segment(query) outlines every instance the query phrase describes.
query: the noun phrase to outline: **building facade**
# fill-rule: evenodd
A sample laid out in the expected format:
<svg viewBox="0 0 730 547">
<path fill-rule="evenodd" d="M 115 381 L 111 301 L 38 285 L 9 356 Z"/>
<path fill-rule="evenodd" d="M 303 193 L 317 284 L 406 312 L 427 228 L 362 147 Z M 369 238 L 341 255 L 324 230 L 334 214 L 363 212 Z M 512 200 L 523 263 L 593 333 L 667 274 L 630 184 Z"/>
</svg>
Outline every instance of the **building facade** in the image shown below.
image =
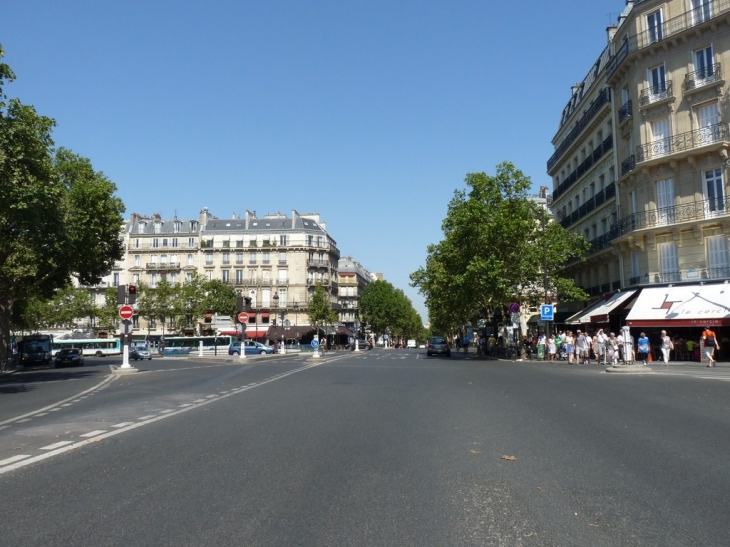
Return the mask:
<svg viewBox="0 0 730 547">
<path fill-rule="evenodd" d="M 360 303 L 363 292 L 369 283 L 376 280 L 376 277 L 351 257 L 345 257 L 339 259 L 338 268 L 339 294 L 340 316 L 340 322 L 347 328 L 353 332 L 362 333 L 360 328 Z"/>
</svg>

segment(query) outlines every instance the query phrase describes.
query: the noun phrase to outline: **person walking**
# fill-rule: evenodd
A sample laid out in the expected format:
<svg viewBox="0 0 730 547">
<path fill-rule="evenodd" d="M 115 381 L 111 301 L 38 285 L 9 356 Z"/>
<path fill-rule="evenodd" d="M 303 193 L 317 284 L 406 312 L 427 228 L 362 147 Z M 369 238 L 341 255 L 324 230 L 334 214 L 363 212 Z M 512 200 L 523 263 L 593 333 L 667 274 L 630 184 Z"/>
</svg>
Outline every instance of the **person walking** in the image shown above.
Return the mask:
<svg viewBox="0 0 730 547">
<path fill-rule="evenodd" d="M 556 341 L 554 335 L 547 338 L 547 343 L 549 358 L 549 362 L 552 363 L 554 362 L 555 356 L 557 349 Z"/>
<path fill-rule="evenodd" d="M 586 360 L 587 344 L 586 336 L 579 330 L 577 331 L 576 348 L 576 358 L 577 364 L 586 364 Z"/>
<path fill-rule="evenodd" d="M 607 353 L 606 349 L 607 339 L 603 329 L 599 329 L 594 339 L 594 345 L 596 354 L 596 358 L 597 364 L 607 364 Z"/>
<path fill-rule="evenodd" d="M 715 332 L 708 327 L 706 327 L 702 334 L 702 339 L 704 342 L 704 353 L 710 363 L 706 367 L 715 367 L 715 362 L 714 355 L 715 349 L 719 350 L 720 346 L 716 336 Z"/>
<path fill-rule="evenodd" d="M 563 343 L 565 344 L 568 361 L 568 365 L 572 365 L 573 363 L 575 349 L 574 344 L 575 341 L 571 331 L 567 331 L 564 340 L 563 338 Z"/>
<path fill-rule="evenodd" d="M 613 366 L 617 365 L 619 357 L 619 350 L 618 341 L 614 333 L 612 331 L 609 337 L 607 348 L 608 346 L 609 357 Z"/>
<path fill-rule="evenodd" d="M 667 334 L 665 330 L 662 330 L 661 333 L 661 346 L 660 346 L 665 367 L 668 366 L 670 354 L 670 351 L 675 348 L 671 339 Z"/>
<path fill-rule="evenodd" d="M 650 343 L 648 338 L 644 332 L 642 332 L 637 342 L 637 353 L 638 359 L 642 361 L 643 365 L 646 366 L 647 364 L 648 355 L 650 350 Z"/>
</svg>

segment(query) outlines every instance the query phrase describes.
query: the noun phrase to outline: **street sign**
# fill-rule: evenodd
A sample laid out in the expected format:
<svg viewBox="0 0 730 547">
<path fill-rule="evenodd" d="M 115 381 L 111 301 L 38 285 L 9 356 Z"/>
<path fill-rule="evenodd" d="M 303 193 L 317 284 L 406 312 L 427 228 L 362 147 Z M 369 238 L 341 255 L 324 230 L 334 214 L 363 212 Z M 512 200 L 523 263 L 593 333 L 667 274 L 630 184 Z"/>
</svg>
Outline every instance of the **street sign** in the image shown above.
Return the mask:
<svg viewBox="0 0 730 547">
<path fill-rule="evenodd" d="M 249 318 L 249 317 L 248 313 L 244 312 L 240 312 L 237 317 L 239 322 L 239 323 L 243 324 L 247 322 Z"/>
<path fill-rule="evenodd" d="M 119 310 L 119 315 L 122 319 L 127 320 L 132 318 L 134 314 L 134 310 L 131 306 L 127 305 L 123 305 Z"/>
<path fill-rule="evenodd" d="M 245 331 L 247 327 L 248 326 L 244 323 L 240 323 L 241 329 L 243 331 Z"/>
<path fill-rule="evenodd" d="M 509 307 L 509 311 L 512 313 L 518 313 L 520 310 L 519 304 L 512 302 Z"/>
<path fill-rule="evenodd" d="M 316 348 L 320 345 L 319 344 L 317 340 L 312 340 L 311 345 L 311 347 Z"/>
<path fill-rule="evenodd" d="M 541 305 L 541 321 L 554 321 L 554 310 L 553 306 L 549 304 L 544 304 L 546 305 Z"/>
</svg>

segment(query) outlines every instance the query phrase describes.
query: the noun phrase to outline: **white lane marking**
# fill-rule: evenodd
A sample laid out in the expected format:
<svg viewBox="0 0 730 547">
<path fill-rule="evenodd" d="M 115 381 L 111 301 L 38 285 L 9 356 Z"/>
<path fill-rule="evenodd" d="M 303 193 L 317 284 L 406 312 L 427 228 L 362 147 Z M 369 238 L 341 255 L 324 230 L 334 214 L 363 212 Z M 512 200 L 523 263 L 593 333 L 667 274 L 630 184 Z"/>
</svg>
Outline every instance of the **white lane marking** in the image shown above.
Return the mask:
<svg viewBox="0 0 730 547">
<path fill-rule="evenodd" d="M 0 422 L 0 426 L 17 421 L 19 419 L 36 416 L 39 413 L 49 410 L 56 406 L 67 402 L 79 397 L 81 395 L 89 393 L 100 388 L 101 386 L 106 387 L 107 384 L 115 380 L 118 377 L 110 375 L 99 384 L 98 385 L 88 389 L 80 394 L 77 394 L 68 398 L 43 408 L 12 418 Z M 56 410 L 61 410 L 57 408 Z"/>
<path fill-rule="evenodd" d="M 72 403 L 68 403 L 60 405 L 62 407 L 67 407 L 72 405 Z"/>
<path fill-rule="evenodd" d="M 54 450 L 74 443 L 71 441 L 61 441 L 44 447 L 39 448 L 42 450 Z"/>
<path fill-rule="evenodd" d="M 44 412 L 44 413 L 35 414 L 34 417 L 40 417 L 45 416 L 49 413 Z"/>
<path fill-rule="evenodd" d="M 111 426 L 111 427 L 116 428 L 121 428 L 126 427 L 133 424 L 135 422 L 123 422 L 116 424 Z"/>
<path fill-rule="evenodd" d="M 18 455 L 2 460 L 0 460 L 0 466 L 4 466 L 30 457 L 30 455 Z"/>
<path fill-rule="evenodd" d="M 100 434 L 106 433 L 107 430 L 97 430 L 93 431 L 79 436 L 81 437 L 88 438 L 88 437 L 92 437 L 96 436 Z"/>
<path fill-rule="evenodd" d="M 178 407 L 183 408 L 188 407 L 193 405 L 189 403 L 185 403 L 183 404 L 178 405 Z"/>
<path fill-rule="evenodd" d="M 168 414 L 174 412 L 176 411 L 173 409 L 168 409 L 160 412 L 161 416 L 162 415 Z"/>
<path fill-rule="evenodd" d="M 194 400 L 193 403 L 200 403 L 205 401 L 205 399 L 196 399 L 198 400 Z"/>
<path fill-rule="evenodd" d="M 26 419 L 18 420 L 14 423 L 24 423 L 30 421 L 31 421 L 32 418 L 24 418 Z"/>
<path fill-rule="evenodd" d="M 49 409 L 49 412 L 55 412 L 61 410 L 61 408 L 53 408 Z"/>
<path fill-rule="evenodd" d="M 34 457 L 28 458 L 0 468 L 0 475 L 20 468 L 61 454 L 96 442 L 158 421 L 179 414 L 213 403 L 247 390 L 252 388 L 246 388 L 236 393 L 230 393 L 216 399 L 211 399 L 196 405 L 182 409 L 175 410 L 163 411 L 159 414 L 164 414 L 147 421 L 134 423 L 128 427 L 122 428 L 102 434 L 92 439 L 86 439 L 66 446 L 62 446 L 52 451 Z M 327 363 L 323 362 L 317 362 L 293 370 L 285 375 L 288 376 L 302 372 Z M 272 378 L 258 383 L 255 387 L 262 386 L 272 382 L 277 381 Z M 169 411 L 174 414 L 168 414 Z"/>
<path fill-rule="evenodd" d="M 156 417 L 156 415 L 148 415 L 146 416 L 145 416 L 137 418 L 138 421 L 147 420 Z"/>
<path fill-rule="evenodd" d="M 207 399 L 210 399 L 218 397 L 218 395 L 217 394 L 214 394 L 206 396 Z"/>
</svg>

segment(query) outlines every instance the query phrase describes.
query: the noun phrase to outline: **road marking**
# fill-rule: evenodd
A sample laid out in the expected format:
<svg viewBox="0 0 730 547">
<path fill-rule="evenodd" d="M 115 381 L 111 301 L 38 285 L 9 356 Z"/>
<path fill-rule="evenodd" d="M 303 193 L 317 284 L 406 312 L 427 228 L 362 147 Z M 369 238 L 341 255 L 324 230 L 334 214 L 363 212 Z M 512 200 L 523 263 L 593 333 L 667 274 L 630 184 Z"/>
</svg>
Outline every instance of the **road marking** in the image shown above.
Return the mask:
<svg viewBox="0 0 730 547">
<path fill-rule="evenodd" d="M 101 434 L 106 433 L 107 430 L 96 430 L 94 431 L 80 435 L 80 437 L 88 438 L 89 437 L 93 437 Z"/>
<path fill-rule="evenodd" d="M 156 417 L 156 415 L 147 415 L 149 416 L 145 416 L 137 418 L 138 421 L 147 420 Z"/>
<path fill-rule="evenodd" d="M 30 421 L 31 421 L 32 418 L 24 418 L 26 419 L 19 420 L 14 423 L 24 423 Z"/>
<path fill-rule="evenodd" d="M 183 408 L 188 407 L 193 405 L 189 403 L 185 403 L 183 404 L 178 405 L 179 408 Z"/>
<path fill-rule="evenodd" d="M 113 425 L 110 427 L 117 428 L 121 428 L 126 427 L 135 423 L 136 422 L 121 422 L 121 423 Z"/>
<path fill-rule="evenodd" d="M 41 447 L 40 450 L 54 450 L 74 443 L 71 441 L 62 441 L 43 447 Z"/>
<path fill-rule="evenodd" d="M 61 408 L 53 408 L 49 409 L 49 412 L 55 412 L 61 410 Z"/>
<path fill-rule="evenodd" d="M 72 405 L 72 403 L 68 403 L 60 405 L 62 407 L 67 407 Z"/>
<path fill-rule="evenodd" d="M 199 404 L 184 408 L 161 411 L 159 415 L 149 420 L 130 423 L 131 425 L 101 434 L 93 438 L 86 439 L 74 443 L 70 441 L 60 442 L 41 449 L 49 452 L 15 462 L 0 468 L 0 474 L 18 469 L 88 445 L 96 442 L 167 418 L 175 415 L 190 411 L 238 394 L 254 387 L 259 387 L 278 380 L 270 377 L 252 386 L 242 389 L 237 392 L 227 394 L 218 398 L 205 400 Z M 326 364 L 326 362 L 315 362 L 290 371 L 284 376 L 288 376 L 306 371 L 312 368 Z"/>
<path fill-rule="evenodd" d="M 60 410 L 59 408 L 51 409 L 56 406 L 62 404 L 77 398 L 80 396 L 91 392 L 100 389 L 100 386 L 106 387 L 106 385 L 118 378 L 110 375 L 99 384 L 93 387 L 88 389 L 80 394 L 77 394 L 68 398 L 43 408 L 0 422 L 0 426 L 11 423 L 23 418 L 36 416 L 40 413 L 49 410 L 55 411 Z"/>
<path fill-rule="evenodd" d="M 18 455 L 2 460 L 0 460 L 0 466 L 4 466 L 30 457 L 30 455 Z"/>
<path fill-rule="evenodd" d="M 214 394 L 206 396 L 207 399 L 210 399 L 218 397 L 218 395 L 217 394 Z"/>
<path fill-rule="evenodd" d="M 194 400 L 193 403 L 200 403 L 205 401 L 205 399 L 196 399 L 198 400 Z"/>
<path fill-rule="evenodd" d="M 35 414 L 34 417 L 40 417 L 45 416 L 49 413 L 44 412 L 44 413 Z"/>
</svg>

